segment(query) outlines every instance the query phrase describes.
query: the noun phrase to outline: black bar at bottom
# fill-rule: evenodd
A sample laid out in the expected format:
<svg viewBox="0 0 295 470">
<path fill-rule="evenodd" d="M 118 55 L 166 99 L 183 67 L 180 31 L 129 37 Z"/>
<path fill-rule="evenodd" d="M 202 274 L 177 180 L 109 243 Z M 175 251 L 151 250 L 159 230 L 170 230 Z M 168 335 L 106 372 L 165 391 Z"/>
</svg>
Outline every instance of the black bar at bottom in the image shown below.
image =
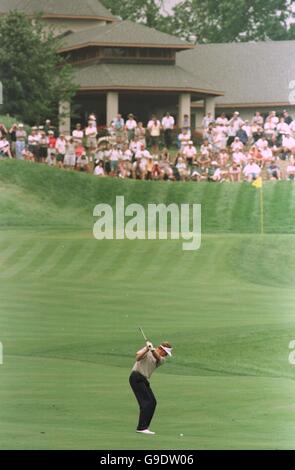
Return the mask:
<svg viewBox="0 0 295 470">
<path fill-rule="evenodd" d="M 202 451 L 194 450 L 190 451 L 186 450 L 134 451 L 116 451 L 93 450 L 89 451 L 0 451 L 0 463 L 18 464 L 24 467 L 29 464 L 31 470 L 34 466 L 39 469 L 44 465 L 49 466 L 64 464 L 68 465 L 72 464 L 76 466 L 80 464 L 82 469 L 91 468 L 121 467 L 133 469 L 156 466 L 157 467 L 184 466 L 200 468 L 208 468 L 214 465 L 238 465 L 242 464 L 249 465 L 260 463 L 264 465 L 268 463 L 275 465 L 281 465 L 289 460 L 294 459 L 293 451 Z"/>
</svg>

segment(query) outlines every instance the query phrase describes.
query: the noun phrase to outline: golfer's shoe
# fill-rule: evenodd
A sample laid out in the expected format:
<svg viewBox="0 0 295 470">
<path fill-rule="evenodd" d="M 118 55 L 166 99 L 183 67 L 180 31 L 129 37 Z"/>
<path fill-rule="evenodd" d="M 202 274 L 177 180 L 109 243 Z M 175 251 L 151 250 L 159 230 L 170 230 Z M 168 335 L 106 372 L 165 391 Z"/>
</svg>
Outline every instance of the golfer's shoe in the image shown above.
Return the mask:
<svg viewBox="0 0 295 470">
<path fill-rule="evenodd" d="M 144 429 L 146 430 L 138 430 L 135 432 L 151 435 L 155 435 L 155 432 L 150 431 L 149 429 Z"/>
</svg>

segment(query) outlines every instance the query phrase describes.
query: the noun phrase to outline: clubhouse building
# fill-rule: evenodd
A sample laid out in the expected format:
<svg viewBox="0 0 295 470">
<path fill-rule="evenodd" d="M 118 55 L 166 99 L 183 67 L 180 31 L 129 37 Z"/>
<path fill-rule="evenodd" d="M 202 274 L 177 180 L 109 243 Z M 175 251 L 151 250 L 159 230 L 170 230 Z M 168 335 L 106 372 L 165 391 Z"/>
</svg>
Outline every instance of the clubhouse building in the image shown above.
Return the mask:
<svg viewBox="0 0 295 470">
<path fill-rule="evenodd" d="M 60 103 L 60 129 L 67 133 L 76 121 L 86 122 L 89 114 L 95 113 L 99 124 L 109 124 L 119 111 L 124 117 L 131 112 L 140 120 L 146 122 L 152 113 L 161 115 L 168 111 L 176 117 L 177 124 L 181 126 L 185 114 L 191 116 L 192 127 L 200 127 L 203 115 L 209 112 L 213 115 L 223 112 L 230 114 L 237 109 L 245 119 L 250 118 L 256 110 L 264 112 L 286 109 L 295 117 L 295 102 L 290 98 L 292 94 L 292 83 L 295 90 L 295 62 L 291 60 L 295 52 L 295 41 L 194 45 L 178 38 L 130 21 L 122 21 L 115 17 L 97 0 L 51 0 L 0 0 L 0 16 L 16 9 L 31 17 L 41 12 L 45 28 L 53 26 L 63 42 L 59 52 L 73 65 L 75 80 L 79 88 L 73 103 Z"/>
</svg>

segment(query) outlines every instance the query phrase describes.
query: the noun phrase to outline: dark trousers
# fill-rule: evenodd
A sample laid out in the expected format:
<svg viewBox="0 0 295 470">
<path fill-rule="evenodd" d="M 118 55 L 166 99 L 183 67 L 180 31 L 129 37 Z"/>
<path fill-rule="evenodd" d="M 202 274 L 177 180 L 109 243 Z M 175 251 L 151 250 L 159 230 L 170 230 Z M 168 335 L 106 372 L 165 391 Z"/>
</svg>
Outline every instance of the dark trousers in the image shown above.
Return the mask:
<svg viewBox="0 0 295 470">
<path fill-rule="evenodd" d="M 170 148 L 170 147 L 172 143 L 172 130 L 170 129 L 166 129 L 164 132 L 164 140 L 165 146 L 166 148 Z"/>
<path fill-rule="evenodd" d="M 154 413 L 157 403 L 154 395 L 150 387 L 148 380 L 142 375 L 138 372 L 133 371 L 129 378 L 129 382 L 138 402 L 140 409 L 139 421 L 138 423 L 137 430 L 141 430 L 148 429 Z"/>
</svg>

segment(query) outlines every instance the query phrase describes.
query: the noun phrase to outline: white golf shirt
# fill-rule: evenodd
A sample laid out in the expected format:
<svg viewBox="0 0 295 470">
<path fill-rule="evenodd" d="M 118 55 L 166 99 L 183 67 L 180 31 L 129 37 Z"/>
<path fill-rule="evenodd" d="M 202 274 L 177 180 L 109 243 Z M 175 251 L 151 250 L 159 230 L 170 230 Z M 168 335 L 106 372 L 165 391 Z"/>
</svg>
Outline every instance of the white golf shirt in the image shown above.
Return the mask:
<svg viewBox="0 0 295 470">
<path fill-rule="evenodd" d="M 162 120 L 162 125 L 164 130 L 171 129 L 173 129 L 175 122 L 173 116 L 164 116 Z"/>
</svg>

